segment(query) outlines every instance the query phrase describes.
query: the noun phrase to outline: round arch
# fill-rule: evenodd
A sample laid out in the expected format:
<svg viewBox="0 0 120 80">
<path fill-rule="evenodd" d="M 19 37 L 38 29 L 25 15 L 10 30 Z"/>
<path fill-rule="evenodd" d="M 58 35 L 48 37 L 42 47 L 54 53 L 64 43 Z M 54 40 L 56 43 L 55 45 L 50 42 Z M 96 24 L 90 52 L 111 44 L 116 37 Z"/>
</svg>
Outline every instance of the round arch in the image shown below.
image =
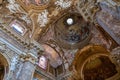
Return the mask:
<svg viewBox="0 0 120 80">
<path fill-rule="evenodd" d="M 72 74 L 76 76 L 81 80 L 85 80 L 84 79 L 83 71 L 86 63 L 92 59 L 97 58 L 103 56 L 108 58 L 111 62 L 112 64 L 113 62 L 110 57 L 110 52 L 103 47 L 99 45 L 89 45 L 85 47 L 77 52 L 75 58 L 73 62 L 73 67 L 75 74 Z M 115 63 L 114 65 L 116 66 Z M 118 72 L 119 74 L 119 71 Z"/>
<path fill-rule="evenodd" d="M 0 80 L 6 80 L 8 78 L 10 71 L 9 72 L 10 61 L 7 55 L 2 53 L 0 53 Z"/>
</svg>

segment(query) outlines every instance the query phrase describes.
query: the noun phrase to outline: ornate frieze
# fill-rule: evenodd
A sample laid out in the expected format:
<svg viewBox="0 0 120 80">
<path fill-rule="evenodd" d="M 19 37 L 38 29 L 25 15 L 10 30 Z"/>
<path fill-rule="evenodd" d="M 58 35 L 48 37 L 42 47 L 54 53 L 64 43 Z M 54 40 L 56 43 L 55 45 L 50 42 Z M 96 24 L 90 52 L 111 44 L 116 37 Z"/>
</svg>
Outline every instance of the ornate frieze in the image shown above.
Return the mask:
<svg viewBox="0 0 120 80">
<path fill-rule="evenodd" d="M 36 64 L 37 59 L 36 55 L 35 57 L 32 53 L 28 53 L 26 54 L 22 54 L 20 55 L 20 59 L 23 61 L 28 61 L 34 64 Z"/>
</svg>

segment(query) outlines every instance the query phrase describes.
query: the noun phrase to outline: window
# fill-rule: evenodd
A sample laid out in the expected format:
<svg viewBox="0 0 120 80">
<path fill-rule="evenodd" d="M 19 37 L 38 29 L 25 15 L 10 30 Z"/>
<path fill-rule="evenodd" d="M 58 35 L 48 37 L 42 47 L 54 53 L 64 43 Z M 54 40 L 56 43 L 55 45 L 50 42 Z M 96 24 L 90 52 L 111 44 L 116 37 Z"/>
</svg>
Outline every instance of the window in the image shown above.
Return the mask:
<svg viewBox="0 0 120 80">
<path fill-rule="evenodd" d="M 10 25 L 14 31 L 16 31 L 19 35 L 20 33 L 23 37 L 24 33 L 25 35 L 26 29 L 24 25 L 21 24 L 23 23 L 18 22 L 20 21 L 14 20 Z"/>
<path fill-rule="evenodd" d="M 72 18 L 68 18 L 66 22 L 67 22 L 68 25 L 72 25 L 73 23 L 73 19 Z"/>
<path fill-rule="evenodd" d="M 46 69 L 47 67 L 47 60 L 45 56 L 41 56 L 39 59 L 39 64 L 38 64 L 41 68 Z"/>
</svg>

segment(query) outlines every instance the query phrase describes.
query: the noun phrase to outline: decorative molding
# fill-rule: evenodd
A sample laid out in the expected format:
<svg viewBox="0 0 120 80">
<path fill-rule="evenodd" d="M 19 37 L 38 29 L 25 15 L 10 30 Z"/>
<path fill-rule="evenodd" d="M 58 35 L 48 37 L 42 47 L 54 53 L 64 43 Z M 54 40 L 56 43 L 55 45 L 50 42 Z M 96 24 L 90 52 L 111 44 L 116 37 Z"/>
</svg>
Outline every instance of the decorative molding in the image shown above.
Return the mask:
<svg viewBox="0 0 120 80">
<path fill-rule="evenodd" d="M 4 45 L 1 45 L 4 46 L 3 49 L 5 49 L 5 51 L 7 51 L 7 49 L 9 49 L 15 52 L 15 53 L 17 53 L 17 54 L 22 54 L 23 52 L 19 49 L 14 46 L 14 45 L 10 44 L 8 41 L 5 40 L 3 38 L 0 38 L 0 41 L 1 43 L 4 44 Z M 4 48 L 5 46 L 8 46 L 6 48 Z M 5 46 L 4 45 L 5 45 Z"/>
<path fill-rule="evenodd" d="M 38 61 L 37 57 L 35 56 L 31 53 L 27 53 L 26 55 L 22 54 L 21 56 L 20 54 L 20 59 L 23 61 L 29 61 L 34 64 L 36 64 L 36 61 Z"/>
</svg>

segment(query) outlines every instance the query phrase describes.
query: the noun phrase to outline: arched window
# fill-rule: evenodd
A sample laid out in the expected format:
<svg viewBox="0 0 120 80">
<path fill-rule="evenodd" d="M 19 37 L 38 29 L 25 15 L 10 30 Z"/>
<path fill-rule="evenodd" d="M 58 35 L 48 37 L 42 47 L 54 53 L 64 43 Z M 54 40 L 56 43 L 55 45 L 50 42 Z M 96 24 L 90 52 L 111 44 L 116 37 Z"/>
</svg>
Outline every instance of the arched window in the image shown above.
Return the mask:
<svg viewBox="0 0 120 80">
<path fill-rule="evenodd" d="M 39 59 L 39 63 L 38 64 L 42 69 L 46 69 L 47 67 L 47 60 L 45 56 L 41 56 Z"/>
</svg>

